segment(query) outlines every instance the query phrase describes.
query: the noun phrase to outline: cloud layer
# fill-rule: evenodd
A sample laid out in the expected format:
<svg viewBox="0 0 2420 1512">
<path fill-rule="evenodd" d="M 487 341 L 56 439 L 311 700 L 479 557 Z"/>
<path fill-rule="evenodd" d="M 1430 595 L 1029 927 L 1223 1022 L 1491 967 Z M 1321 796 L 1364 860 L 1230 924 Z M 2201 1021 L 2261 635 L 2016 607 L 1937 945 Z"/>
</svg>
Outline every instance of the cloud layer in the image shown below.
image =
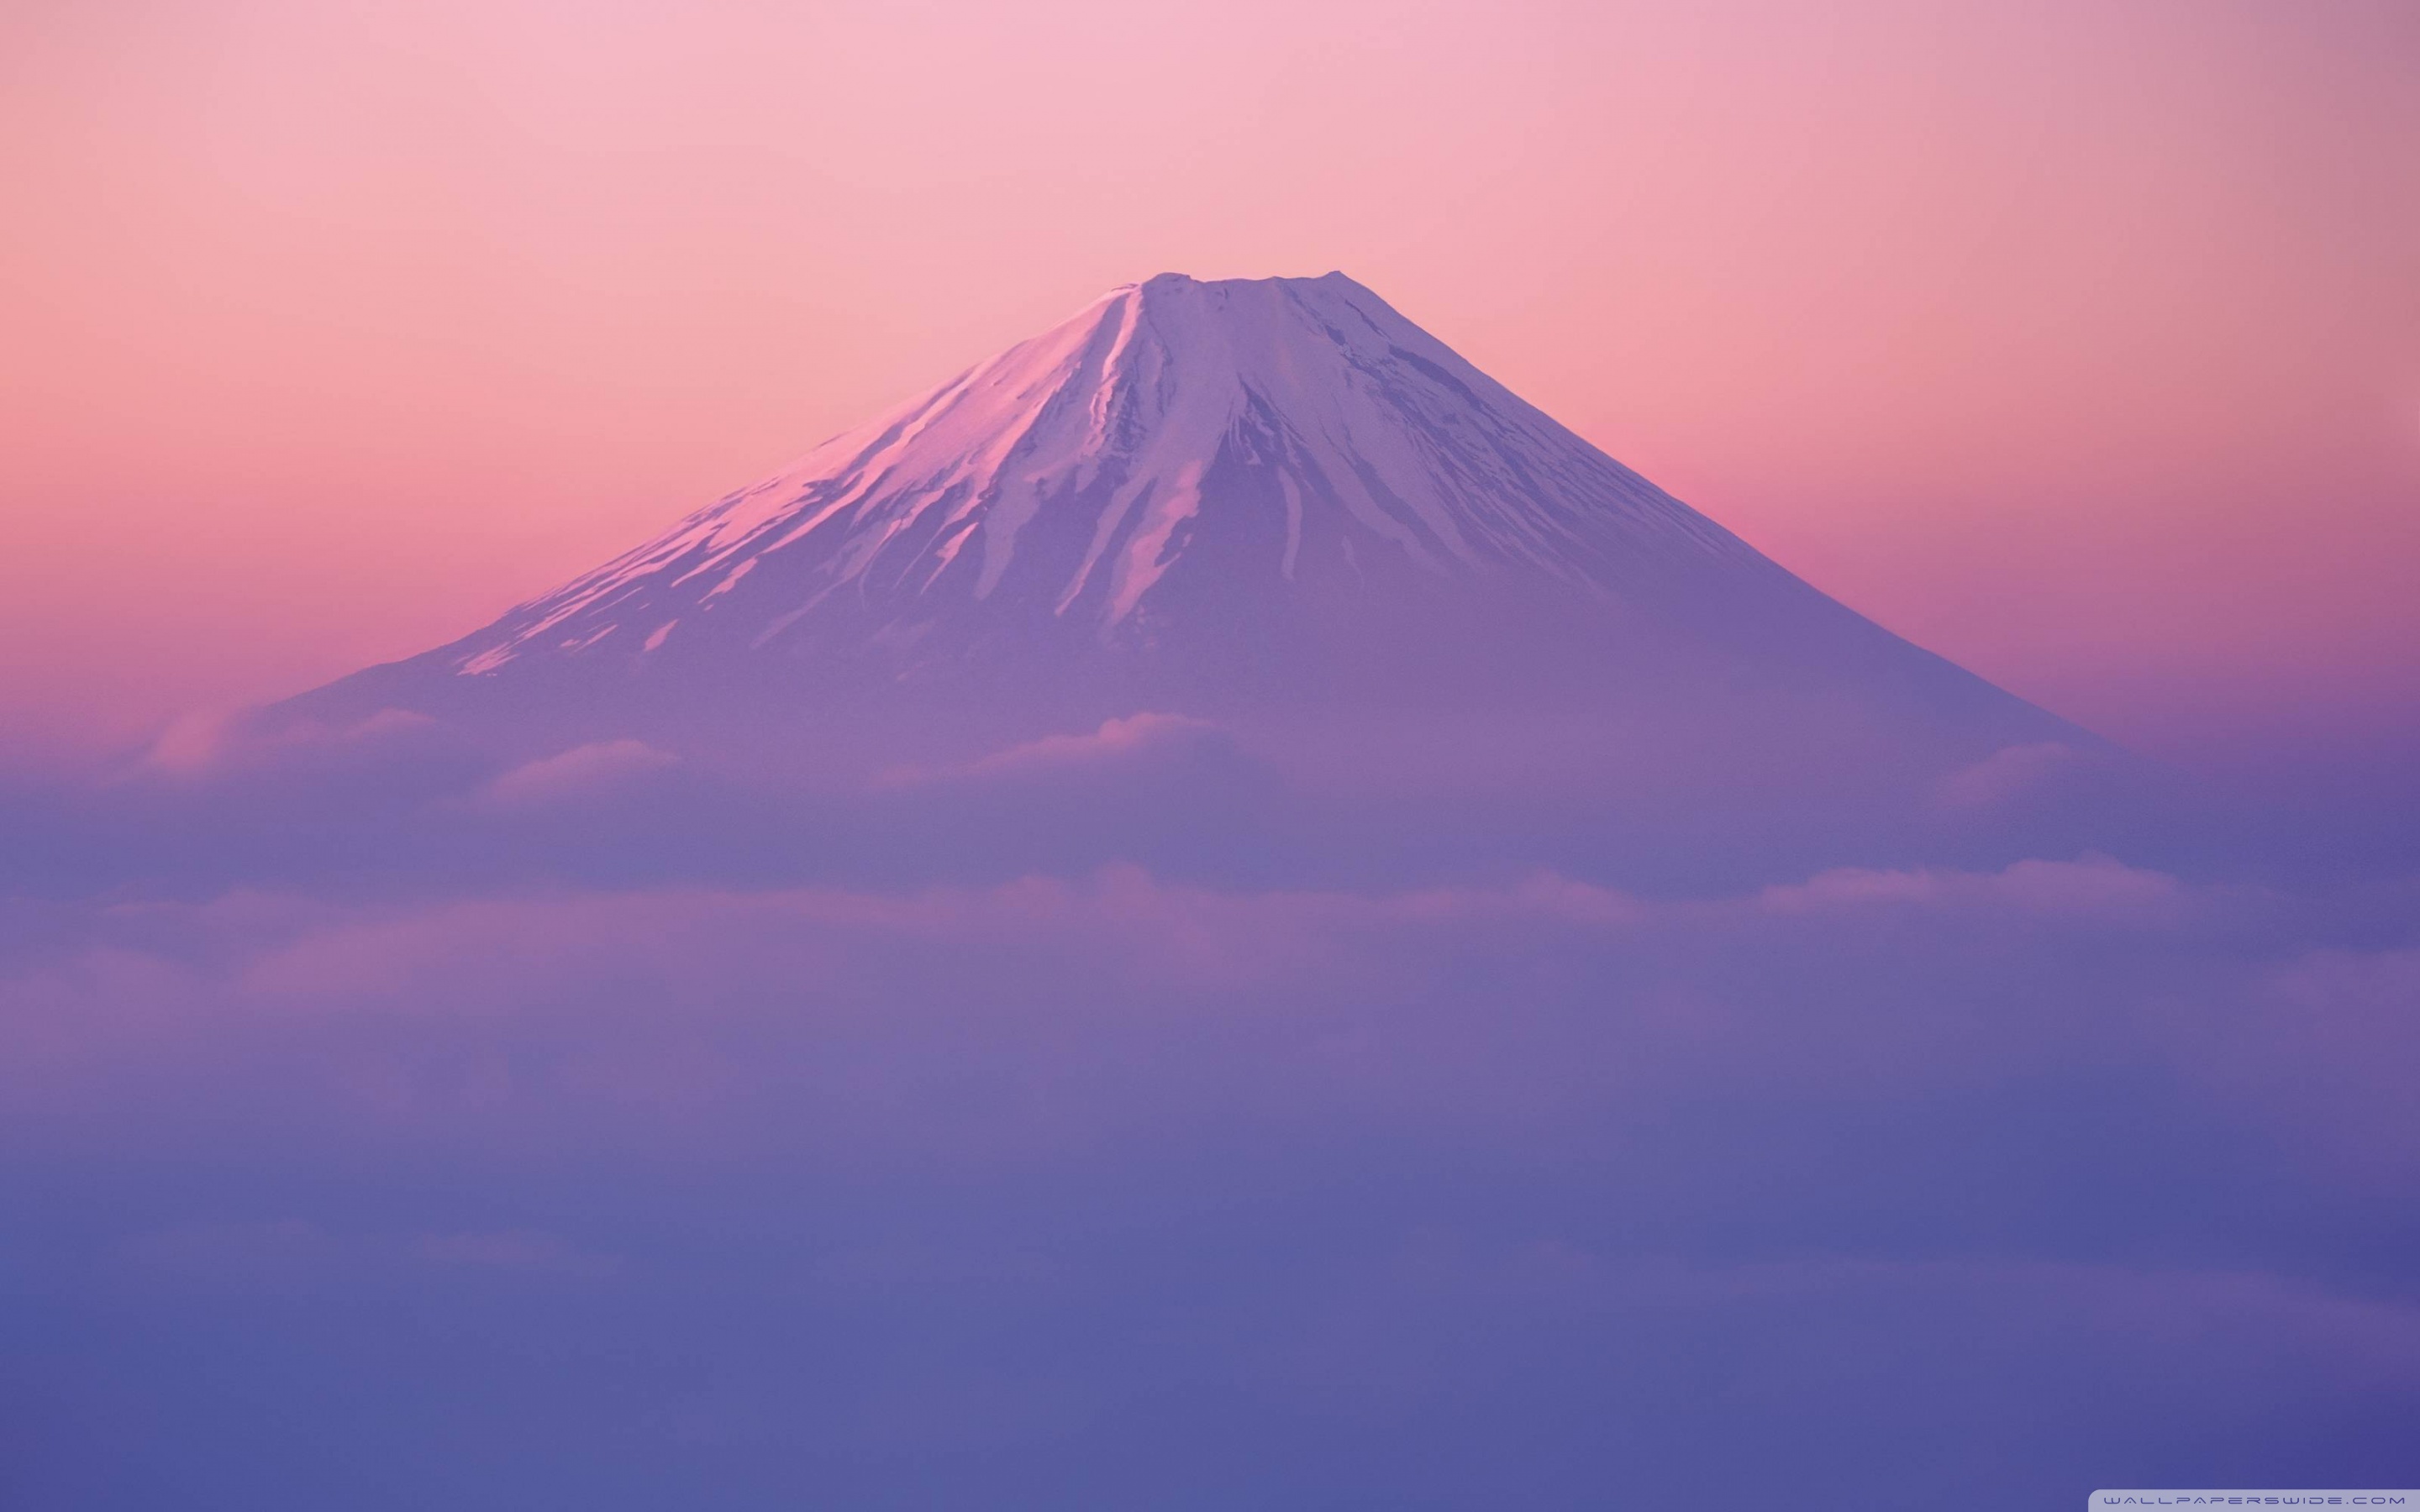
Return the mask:
<svg viewBox="0 0 2420 1512">
<path fill-rule="evenodd" d="M 851 1504 L 1600 1504 L 1603 1487 L 1899 1506 L 1954 1490 L 2014 1509 L 2097 1483 L 2393 1477 L 2420 1390 L 2420 1308 L 2405 1264 L 2420 1132 L 2397 1082 L 2419 1050 L 2420 952 L 2404 887 L 2319 899 L 2084 857 L 1988 869 L 1839 870 L 1722 898 L 1652 900 L 1553 875 L 1388 893 L 1204 888 L 1115 866 L 1088 876 L 959 887 L 556 888 L 367 902 L 240 889 L 196 902 L 11 903 L 0 917 L 0 1175 L 40 1237 L 18 1257 L 4 1396 L 41 1429 L 12 1473 L 29 1505 L 139 1505 L 181 1478 L 189 1505 L 751 1503 L 783 1496 Z M 104 1423 L 150 1446 L 132 1458 L 100 1452 Z"/>
</svg>

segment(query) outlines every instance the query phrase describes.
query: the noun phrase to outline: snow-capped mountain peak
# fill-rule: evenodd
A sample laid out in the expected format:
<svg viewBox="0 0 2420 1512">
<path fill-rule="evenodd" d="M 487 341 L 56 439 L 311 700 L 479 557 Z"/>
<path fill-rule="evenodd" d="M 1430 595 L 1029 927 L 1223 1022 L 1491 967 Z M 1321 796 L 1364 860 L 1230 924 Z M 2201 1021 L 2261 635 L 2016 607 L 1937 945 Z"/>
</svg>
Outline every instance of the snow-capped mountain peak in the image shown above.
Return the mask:
<svg viewBox="0 0 2420 1512">
<path fill-rule="evenodd" d="M 2091 737 L 1894 636 L 1823 595 L 1512 393 L 1349 277 L 1202 282 L 1172 273 L 1112 290 L 1065 321 L 814 449 L 794 466 L 691 514 L 651 541 L 450 644 L 302 695 L 266 717 L 342 724 L 401 709 L 516 759 L 630 739 L 694 762 L 774 764 L 852 782 L 902 767 L 933 770 L 1149 716 L 1173 730 L 1211 728 L 1347 783 L 1414 765 L 1487 773 L 1482 787 L 1528 780 L 1541 760 L 1568 763 L 1631 797 L 1732 770 L 1722 802 L 1821 769 L 1892 795 L 2010 747 L 2081 748 Z"/>
<path fill-rule="evenodd" d="M 1745 546 L 1509 393 L 1342 272 L 1316 278 L 1202 282 L 1173 273 L 1113 289 L 1069 319 L 810 452 L 797 465 L 693 514 L 653 541 L 522 609 L 459 649 L 458 671 L 481 676 L 532 657 L 654 655 L 688 637 L 774 648 L 836 598 L 883 611 L 895 637 L 967 615 L 1043 613 L 1110 639 L 1151 618 L 1164 587 L 1208 546 L 1253 595 L 1308 591 L 1304 584 L 1403 566 L 1435 577 L 1528 572 L 1610 593 L 1644 561 L 1674 556 L 1752 559 Z"/>
</svg>

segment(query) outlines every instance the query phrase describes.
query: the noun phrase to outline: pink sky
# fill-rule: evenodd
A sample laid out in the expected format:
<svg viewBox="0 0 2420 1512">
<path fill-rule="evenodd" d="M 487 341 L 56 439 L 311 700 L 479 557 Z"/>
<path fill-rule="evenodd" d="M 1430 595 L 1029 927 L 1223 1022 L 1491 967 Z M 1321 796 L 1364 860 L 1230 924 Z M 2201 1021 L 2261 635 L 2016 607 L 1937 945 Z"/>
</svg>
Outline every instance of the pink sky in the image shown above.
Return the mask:
<svg viewBox="0 0 2420 1512">
<path fill-rule="evenodd" d="M 134 737 L 180 711 L 272 697 L 455 637 L 888 404 L 1134 278 L 1348 271 L 1526 396 L 1861 610 L 2018 691 L 2144 748 L 2190 759 L 2300 740 L 2374 747 L 2420 696 L 2420 12 L 2401 4 L 1664 5 L 1121 4 L 765 6 L 750 3 L 53 4 L 0 13 L 0 746 L 14 755 Z"/>
</svg>

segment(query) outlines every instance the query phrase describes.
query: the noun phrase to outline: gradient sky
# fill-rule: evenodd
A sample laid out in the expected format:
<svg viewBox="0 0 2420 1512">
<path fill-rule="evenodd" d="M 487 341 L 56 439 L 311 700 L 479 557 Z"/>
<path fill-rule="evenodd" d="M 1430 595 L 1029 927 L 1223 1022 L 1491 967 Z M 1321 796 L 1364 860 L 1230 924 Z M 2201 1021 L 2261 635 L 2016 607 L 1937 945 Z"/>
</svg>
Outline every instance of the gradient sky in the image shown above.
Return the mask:
<svg viewBox="0 0 2420 1512">
<path fill-rule="evenodd" d="M 2214 1 L 1840 2 L 791 5 L 760 0 L 17 0 L 0 11 L 0 1504 L 13 1512 L 580 1507 L 1591 1506 L 1604 1503 L 2033 1509 L 2105 1484 L 2409 1484 L 2420 1400 L 2420 6 Z M 1341 720 L 1289 746 L 1158 711 L 849 786 L 824 741 L 759 774 L 627 736 L 563 748 L 396 709 L 181 725 L 143 762 L 84 762 L 185 713 L 271 698 L 454 638 L 1126 280 L 1348 271 L 1521 393 L 1879 621 L 2115 737 L 2305 801 L 2204 804 L 2191 782 L 2105 810 L 2088 753 L 2028 739 L 1916 788 L 1923 754 L 1826 741 L 1825 685 L 1718 688 L 1704 706 L 1796 710 L 1807 742 L 1737 739 L 1659 788 L 1589 742 L 1636 718 Z M 1887 779 L 1890 803 L 1807 802 L 1768 771 Z"/>
<path fill-rule="evenodd" d="M 892 401 L 1063 316 L 1108 286 L 1170 269 L 1210 277 L 1348 271 L 1532 401 L 1878 620 L 2054 708 L 2155 752 L 2219 764 L 2300 745 L 2371 754 L 2410 740 L 2420 681 L 2420 12 L 2398 3 L 1905 5 L 902 4 L 315 3 L 15 5 L 0 21 L 0 747 L 18 756 L 138 736 L 179 711 L 271 697 L 455 637 Z"/>
</svg>

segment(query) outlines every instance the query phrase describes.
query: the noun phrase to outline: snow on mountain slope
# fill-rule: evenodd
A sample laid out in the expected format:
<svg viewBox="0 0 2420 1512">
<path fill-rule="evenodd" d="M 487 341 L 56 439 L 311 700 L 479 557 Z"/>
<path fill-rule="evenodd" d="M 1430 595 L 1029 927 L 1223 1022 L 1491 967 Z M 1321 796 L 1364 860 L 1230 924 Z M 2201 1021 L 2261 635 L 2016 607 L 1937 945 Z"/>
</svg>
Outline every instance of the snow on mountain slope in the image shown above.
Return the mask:
<svg viewBox="0 0 2420 1512">
<path fill-rule="evenodd" d="M 1606 594 L 1646 565 L 1680 557 L 1748 561 L 1747 548 L 1510 393 L 1341 272 L 1320 278 L 1205 283 L 1172 274 L 1114 290 L 1061 326 L 817 448 L 793 468 L 697 512 L 655 540 L 514 612 L 458 652 L 457 671 L 480 677 L 536 656 L 648 656 L 701 633 L 757 649 L 772 645 L 836 595 L 884 608 L 897 635 L 989 605 L 1047 610 L 1108 640 L 1149 624 L 1161 589 L 1212 533 L 1221 462 L 1264 474 L 1277 505 L 1228 571 L 1252 579 L 1227 588 L 1250 593 L 1405 564 L 1436 578 L 1532 573 Z"/>
</svg>

